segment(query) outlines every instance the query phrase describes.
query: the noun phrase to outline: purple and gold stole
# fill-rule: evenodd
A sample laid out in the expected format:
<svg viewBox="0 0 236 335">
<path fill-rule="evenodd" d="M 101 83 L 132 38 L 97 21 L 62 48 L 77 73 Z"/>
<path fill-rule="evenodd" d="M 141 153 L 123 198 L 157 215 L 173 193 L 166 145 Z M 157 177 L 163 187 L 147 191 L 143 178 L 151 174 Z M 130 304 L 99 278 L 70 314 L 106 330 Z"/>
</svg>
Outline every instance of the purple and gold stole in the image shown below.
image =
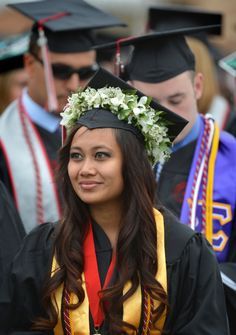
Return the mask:
<svg viewBox="0 0 236 335">
<path fill-rule="evenodd" d="M 195 230 L 204 233 L 207 239 L 212 245 L 219 262 L 226 261 L 229 245 L 229 239 L 232 228 L 233 214 L 235 210 L 236 198 L 235 174 L 236 162 L 236 142 L 234 138 L 228 134 L 223 132 L 220 135 L 218 126 L 211 118 L 206 116 L 201 118 L 201 124 L 199 136 L 197 142 L 188 180 L 181 212 L 181 222 L 188 225 Z"/>
</svg>

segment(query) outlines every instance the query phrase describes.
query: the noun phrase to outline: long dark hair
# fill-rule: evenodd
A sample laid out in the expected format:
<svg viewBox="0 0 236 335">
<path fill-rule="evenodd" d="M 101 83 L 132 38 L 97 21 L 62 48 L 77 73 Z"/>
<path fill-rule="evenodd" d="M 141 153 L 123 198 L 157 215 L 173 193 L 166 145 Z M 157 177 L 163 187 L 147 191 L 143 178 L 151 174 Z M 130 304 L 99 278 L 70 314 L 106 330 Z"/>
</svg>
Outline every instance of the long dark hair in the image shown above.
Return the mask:
<svg viewBox="0 0 236 335">
<path fill-rule="evenodd" d="M 106 318 L 109 324 L 109 334 L 124 334 L 124 326 L 137 331 L 132 325 L 124 323 L 121 318 L 122 305 L 136 290 L 140 283 L 152 299 L 160 301 L 159 308 L 153 312 L 153 322 L 157 322 L 161 316 L 167 304 L 167 296 L 162 286 L 156 281 L 155 276 L 158 268 L 156 230 L 156 226 L 153 211 L 155 201 L 156 185 L 154 175 L 143 144 L 131 132 L 119 129 L 113 129 L 114 133 L 121 150 L 123 158 L 123 174 L 125 189 L 123 193 L 124 206 L 122 216 L 122 224 L 119 234 L 117 245 L 117 262 L 118 276 L 114 285 L 110 288 L 103 291 L 101 301 Z M 51 301 L 51 297 L 57 288 L 64 282 L 68 291 L 78 296 L 78 303 L 67 307 L 75 309 L 83 302 L 85 294 L 81 284 L 81 277 L 84 265 L 83 256 L 83 242 L 88 229 L 89 209 L 87 205 L 80 200 L 74 191 L 69 178 L 67 168 L 69 161 L 69 154 L 72 140 L 79 127 L 77 125 L 69 135 L 65 144 L 59 152 L 59 169 L 58 180 L 64 199 L 64 214 L 55 241 L 55 253 L 60 269 L 47 281 L 47 285 L 44 290 L 43 303 L 48 319 L 38 320 L 35 324 L 36 329 L 53 329 L 57 322 L 57 313 Z M 123 288 L 125 283 L 130 280 L 132 284 L 130 290 L 123 297 Z M 109 301 L 109 312 L 106 307 L 105 301 Z"/>
</svg>

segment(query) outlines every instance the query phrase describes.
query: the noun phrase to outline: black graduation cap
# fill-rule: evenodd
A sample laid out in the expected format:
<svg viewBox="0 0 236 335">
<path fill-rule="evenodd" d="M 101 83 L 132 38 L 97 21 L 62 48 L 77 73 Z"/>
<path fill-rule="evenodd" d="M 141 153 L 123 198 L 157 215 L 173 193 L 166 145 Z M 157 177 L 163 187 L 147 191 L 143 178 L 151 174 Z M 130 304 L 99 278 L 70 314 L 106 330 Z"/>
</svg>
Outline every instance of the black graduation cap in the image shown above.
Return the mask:
<svg viewBox="0 0 236 335">
<path fill-rule="evenodd" d="M 207 34 L 221 35 L 222 14 L 218 12 L 212 12 L 201 10 L 195 7 L 185 6 L 156 6 L 154 7 L 150 7 L 148 13 L 148 28 L 152 30 L 160 32 L 169 29 L 176 29 L 200 27 L 207 27 Z"/>
<path fill-rule="evenodd" d="M 111 43 L 95 46 L 96 49 L 103 48 L 113 48 L 118 47 L 118 49 L 123 46 L 132 45 L 134 48 L 129 62 L 126 68 L 124 77 L 128 79 L 151 83 L 158 83 L 169 79 L 187 70 L 195 70 L 195 60 L 192 52 L 186 42 L 184 36 L 190 35 L 204 31 L 204 32 L 213 29 L 211 24 L 207 26 L 194 26 L 176 29 L 166 28 L 166 30 L 154 32 L 150 32 L 144 35 L 133 36 L 119 40 L 115 43 Z"/>
<path fill-rule="evenodd" d="M 98 63 L 102 62 L 107 61 L 109 62 L 112 61 L 115 55 L 115 49 L 110 49 L 112 48 L 107 49 L 106 48 L 102 49 L 98 49 L 97 52 L 97 61 Z M 115 42 L 119 37 L 117 35 L 101 32 L 103 33 L 97 33 L 95 38 L 96 44 L 97 45 L 106 44 L 111 42 Z"/>
<path fill-rule="evenodd" d="M 86 86 L 92 88 L 97 89 L 105 87 L 118 87 L 123 90 L 129 91 L 131 90 L 135 90 L 137 95 L 141 97 L 145 95 L 143 93 L 135 89 L 130 85 L 118 77 L 109 72 L 102 68 L 100 68 L 94 76 L 89 82 Z M 172 142 L 186 125 L 188 121 L 161 105 L 156 102 L 157 101 L 151 100 L 150 106 L 154 109 L 159 111 L 163 111 L 163 116 L 168 122 L 167 126 L 168 128 L 168 134 Z M 101 114 L 98 113 L 99 118 L 92 114 L 86 116 L 87 112 L 84 117 L 80 118 L 79 123 L 81 123 L 81 119 L 83 118 L 83 125 L 85 125 L 89 128 L 95 128 L 107 126 L 107 127 L 116 122 L 114 115 L 112 113 L 108 113 L 103 115 L 103 119 L 101 121 Z M 125 128 L 129 127 L 128 123 Z"/>
<path fill-rule="evenodd" d="M 113 16 L 102 11 L 82 0 L 45 0 L 41 1 L 27 2 L 13 4 L 9 4 L 8 6 L 18 11 L 24 15 L 34 20 L 33 33 L 38 34 L 38 25 L 42 25 L 48 40 L 48 46 L 51 51 L 64 53 L 69 52 L 77 52 L 90 50 L 94 43 L 91 33 L 92 29 L 102 28 L 116 26 L 126 26 L 121 21 Z"/>
<path fill-rule="evenodd" d="M 45 80 L 47 88 L 48 98 L 48 107 L 51 112 L 57 110 L 57 103 L 52 73 L 52 69 L 50 65 L 47 49 L 53 52 L 62 53 L 82 52 L 91 50 L 95 43 L 93 38 L 92 29 L 123 25 L 120 20 L 90 5 L 82 0 L 44 0 L 41 1 L 11 4 L 9 6 L 26 16 L 34 20 L 35 23 L 32 28 L 32 32 L 30 40 L 30 47 L 38 44 L 41 48 L 44 66 Z"/>
<path fill-rule="evenodd" d="M 12 70 L 23 68 L 23 57 L 24 53 L 28 50 L 29 38 L 29 33 L 25 33 L 18 35 L 14 35 L 0 40 L 0 73 L 4 73 L 8 72 Z"/>
<path fill-rule="evenodd" d="M 213 11 L 208 11 L 204 10 L 191 6 L 172 6 L 157 6 L 149 8 L 148 17 L 148 28 L 153 31 L 157 31 L 160 32 L 169 29 L 191 28 L 198 27 L 206 27 L 206 29 L 203 29 L 199 32 L 194 32 L 190 33 L 192 37 L 196 38 L 205 44 L 216 61 L 221 57 L 219 50 L 212 45 L 208 38 L 209 35 L 222 35 L 222 25 L 223 17 L 222 13 Z"/>
</svg>

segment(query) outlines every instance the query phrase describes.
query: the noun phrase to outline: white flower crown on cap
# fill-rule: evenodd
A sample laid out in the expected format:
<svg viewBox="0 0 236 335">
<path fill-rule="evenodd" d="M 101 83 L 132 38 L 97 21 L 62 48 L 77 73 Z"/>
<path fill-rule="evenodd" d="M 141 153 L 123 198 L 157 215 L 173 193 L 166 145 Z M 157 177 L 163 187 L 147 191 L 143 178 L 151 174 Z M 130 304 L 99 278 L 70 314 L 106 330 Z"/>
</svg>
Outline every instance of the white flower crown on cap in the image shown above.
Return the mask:
<svg viewBox="0 0 236 335">
<path fill-rule="evenodd" d="M 135 90 L 123 91 L 118 87 L 105 87 L 97 89 L 87 87 L 84 91 L 80 90 L 69 97 L 63 113 L 61 113 L 62 118 L 61 125 L 65 126 L 69 131 L 75 125 L 81 116 L 85 114 L 86 111 L 96 108 L 108 110 L 115 114 L 119 120 L 123 120 L 137 128 L 142 134 L 144 138 L 145 147 L 147 151 L 151 163 L 162 162 L 169 157 L 171 142 L 168 135 L 167 121 L 162 116 L 163 111 L 156 111 L 150 106 L 151 98 L 144 96 L 140 97 L 137 95 Z"/>
</svg>

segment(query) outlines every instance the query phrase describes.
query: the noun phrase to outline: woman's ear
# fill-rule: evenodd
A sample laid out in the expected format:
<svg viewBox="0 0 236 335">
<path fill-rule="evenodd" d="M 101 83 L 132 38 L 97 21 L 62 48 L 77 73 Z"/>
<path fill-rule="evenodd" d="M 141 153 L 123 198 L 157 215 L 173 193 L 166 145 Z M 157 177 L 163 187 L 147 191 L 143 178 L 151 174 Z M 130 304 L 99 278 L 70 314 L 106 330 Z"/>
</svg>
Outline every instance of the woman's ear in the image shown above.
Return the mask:
<svg viewBox="0 0 236 335">
<path fill-rule="evenodd" d="M 201 98 L 203 91 L 204 77 L 202 73 L 198 72 L 198 74 L 197 72 L 194 78 L 194 91 L 196 100 L 199 100 Z"/>
</svg>

